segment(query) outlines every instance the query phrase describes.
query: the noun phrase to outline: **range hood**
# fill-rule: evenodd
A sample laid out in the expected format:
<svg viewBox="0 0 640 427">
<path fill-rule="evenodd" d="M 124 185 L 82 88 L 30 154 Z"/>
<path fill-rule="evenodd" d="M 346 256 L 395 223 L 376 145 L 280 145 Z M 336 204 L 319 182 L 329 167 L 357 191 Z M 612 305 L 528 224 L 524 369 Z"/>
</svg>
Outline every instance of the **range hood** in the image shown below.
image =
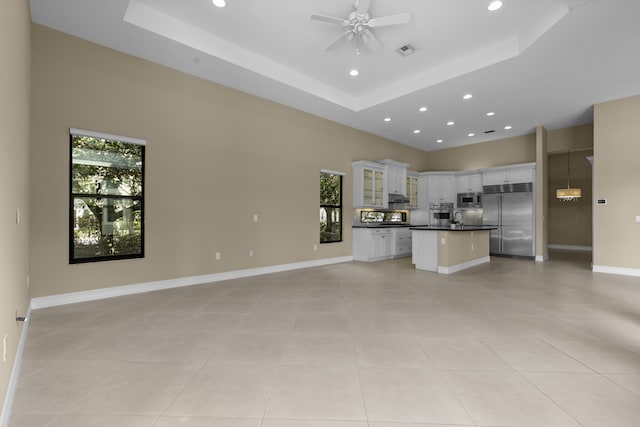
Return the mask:
<svg viewBox="0 0 640 427">
<path fill-rule="evenodd" d="M 389 204 L 404 204 L 409 203 L 410 200 L 405 196 L 400 194 L 392 194 L 391 192 L 388 196 L 388 200 Z"/>
</svg>

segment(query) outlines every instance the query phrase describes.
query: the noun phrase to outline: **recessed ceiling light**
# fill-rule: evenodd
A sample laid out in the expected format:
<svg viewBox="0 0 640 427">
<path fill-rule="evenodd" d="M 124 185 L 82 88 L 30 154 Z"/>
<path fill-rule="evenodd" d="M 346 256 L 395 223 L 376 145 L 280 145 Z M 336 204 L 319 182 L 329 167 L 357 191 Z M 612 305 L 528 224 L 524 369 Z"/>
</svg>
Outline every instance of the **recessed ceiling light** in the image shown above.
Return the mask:
<svg viewBox="0 0 640 427">
<path fill-rule="evenodd" d="M 441 139 L 439 139 L 436 141 L 438 144 L 443 143 L 443 140 Z"/>
<path fill-rule="evenodd" d="M 421 133 L 421 130 L 417 129 L 413 131 L 414 134 L 418 134 Z"/>
<path fill-rule="evenodd" d="M 454 122 L 453 121 L 449 121 L 448 123 L 447 121 L 447 126 L 453 126 L 454 124 Z"/>
<path fill-rule="evenodd" d="M 465 94 L 463 97 L 464 100 L 467 100 L 472 98 L 474 96 L 471 94 Z"/>
<path fill-rule="evenodd" d="M 495 11 L 501 8 L 503 4 L 502 1 L 496 0 L 497 1 L 493 1 L 489 4 L 488 9 L 490 11 Z"/>
<path fill-rule="evenodd" d="M 509 130 L 512 129 L 512 126 L 509 125 L 504 127 L 505 130 Z"/>
<path fill-rule="evenodd" d="M 473 133 L 469 133 L 468 136 L 471 137 L 475 136 L 475 134 Z"/>
<path fill-rule="evenodd" d="M 352 69 L 351 71 L 350 69 L 349 75 L 353 77 L 357 76 L 359 75 L 359 71 L 356 69 Z"/>
<path fill-rule="evenodd" d="M 225 7 L 226 5 L 226 4 L 225 0 L 212 0 L 213 5 L 215 5 L 217 7 Z"/>
<path fill-rule="evenodd" d="M 389 117 L 385 117 L 384 120 L 386 122 L 390 122 L 391 120 L 391 118 Z"/>
<path fill-rule="evenodd" d="M 495 114 L 495 112 L 489 112 L 485 114 L 488 116 L 494 116 Z"/>
<path fill-rule="evenodd" d="M 422 112 L 426 112 L 428 110 L 427 107 L 424 106 L 420 108 L 419 111 Z"/>
</svg>

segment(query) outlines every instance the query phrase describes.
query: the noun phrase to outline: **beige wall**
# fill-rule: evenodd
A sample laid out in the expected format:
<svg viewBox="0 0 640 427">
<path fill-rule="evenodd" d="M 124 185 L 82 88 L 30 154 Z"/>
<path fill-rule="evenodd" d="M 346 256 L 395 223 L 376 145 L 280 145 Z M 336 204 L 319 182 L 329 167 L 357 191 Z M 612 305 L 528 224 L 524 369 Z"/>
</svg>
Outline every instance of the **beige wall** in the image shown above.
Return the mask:
<svg viewBox="0 0 640 427">
<path fill-rule="evenodd" d="M 536 160 L 535 183 L 535 255 L 537 260 L 545 260 L 548 256 L 549 223 L 548 208 L 548 161 L 547 157 L 548 131 L 543 127 L 539 125 L 536 129 Z"/>
<path fill-rule="evenodd" d="M 531 134 L 488 142 L 429 152 L 427 162 L 427 170 L 442 171 L 449 171 L 472 170 L 514 164 L 536 162 L 536 134 L 534 130 Z M 547 153 L 565 152 L 569 150 L 587 149 L 593 147 L 593 124 L 588 124 L 556 130 L 546 130 L 546 137 Z"/>
<path fill-rule="evenodd" d="M 33 29 L 33 130 L 32 183 L 33 206 L 31 279 L 34 298 L 63 293 L 351 255 L 352 160 L 389 158 L 408 163 L 417 170 L 426 169 L 426 153 L 166 68 L 34 24 Z M 146 139 L 146 258 L 77 265 L 68 265 L 68 231 L 69 127 Z M 319 171 L 324 168 L 348 173 L 344 181 L 344 242 L 320 245 L 316 253 L 312 247 L 319 242 Z M 213 260 L 216 250 L 222 253 L 221 261 Z M 253 214 L 259 214 L 259 223 L 252 222 Z M 255 256 L 247 256 L 251 248 Z"/>
<path fill-rule="evenodd" d="M 595 105 L 594 112 L 594 199 L 606 198 L 609 203 L 605 206 L 594 206 L 594 233 L 593 238 L 594 256 L 593 265 L 612 267 L 640 269 L 640 223 L 635 222 L 635 217 L 640 215 L 640 136 L 640 96 L 636 96 Z"/>
<path fill-rule="evenodd" d="M 592 149 L 594 137 L 593 134 L 593 124 L 588 124 L 572 127 L 549 131 L 547 133 L 547 151 L 549 154 L 560 153 L 566 153 L 567 150 L 571 150 Z"/>
<path fill-rule="evenodd" d="M 512 164 L 536 162 L 536 141 L 535 134 L 523 136 L 503 139 L 489 142 L 458 147 L 429 152 L 427 162 L 427 170 L 440 171 L 453 171 L 472 170 Z"/>
<path fill-rule="evenodd" d="M 549 179 L 549 193 L 548 197 L 549 209 L 549 244 L 554 245 L 579 246 L 585 249 L 592 246 L 592 167 L 586 157 L 593 155 L 593 149 L 570 151 L 570 181 L 571 187 L 577 187 L 582 189 L 582 198 L 574 202 L 561 202 L 556 199 L 555 194 L 557 188 L 567 188 L 567 152 L 549 155 L 548 175 Z"/>
<path fill-rule="evenodd" d="M 0 6 L 0 56 L 2 63 L 0 83 L 0 174 L 2 207 L 0 209 L 0 255 L 0 353 L 2 349 L 2 341 L 7 335 L 8 353 L 8 362 L 3 362 L 0 354 L 0 406 L 4 400 L 19 341 L 22 325 L 15 322 L 16 309 L 21 316 L 26 313 L 28 302 L 27 276 L 28 272 L 29 209 L 28 178 L 30 85 L 30 19 L 28 2 L 21 0 L 4 2 Z M 16 224 L 16 209 L 20 209 L 20 225 Z M 0 417 L 0 425 L 4 421 Z"/>
<path fill-rule="evenodd" d="M 592 175 L 592 169 L 585 157 L 593 153 L 593 124 L 586 124 L 547 132 L 547 143 L 548 163 L 546 175 L 548 179 L 548 239 L 550 245 L 577 246 L 585 248 L 592 247 L 592 207 L 591 203 Z M 566 153 L 571 149 L 571 186 L 580 186 L 584 192 L 581 200 L 577 202 L 565 203 L 559 202 L 555 197 L 556 188 L 566 187 L 567 172 L 566 167 Z"/>
</svg>

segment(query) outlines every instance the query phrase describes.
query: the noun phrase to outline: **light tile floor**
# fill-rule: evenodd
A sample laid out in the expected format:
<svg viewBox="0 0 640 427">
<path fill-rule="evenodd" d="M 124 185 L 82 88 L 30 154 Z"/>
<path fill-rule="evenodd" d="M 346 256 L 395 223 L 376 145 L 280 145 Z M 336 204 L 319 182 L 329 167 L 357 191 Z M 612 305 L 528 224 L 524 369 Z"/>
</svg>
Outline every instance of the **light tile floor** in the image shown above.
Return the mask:
<svg viewBox="0 0 640 427">
<path fill-rule="evenodd" d="M 547 263 L 494 257 L 491 263 L 448 276 L 414 270 L 409 259 L 366 264 L 349 263 L 38 310 L 33 312 L 10 427 L 173 427 L 318 427 L 555 426 L 640 427 L 640 278 L 591 273 L 589 255 L 554 253 Z"/>
</svg>

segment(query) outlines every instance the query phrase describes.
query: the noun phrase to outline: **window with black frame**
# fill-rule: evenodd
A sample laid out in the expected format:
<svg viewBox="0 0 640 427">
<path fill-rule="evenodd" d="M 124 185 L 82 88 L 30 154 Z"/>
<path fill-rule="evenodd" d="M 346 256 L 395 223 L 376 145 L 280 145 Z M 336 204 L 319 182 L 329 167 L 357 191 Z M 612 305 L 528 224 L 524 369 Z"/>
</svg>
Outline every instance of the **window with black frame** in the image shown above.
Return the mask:
<svg viewBox="0 0 640 427">
<path fill-rule="evenodd" d="M 70 198 L 69 263 L 78 263 L 144 257 L 144 176 L 145 140 L 123 137 L 76 129 L 70 129 Z"/>
<path fill-rule="evenodd" d="M 338 172 L 325 171 L 321 171 L 320 176 L 320 243 L 342 242 L 342 174 Z"/>
</svg>

